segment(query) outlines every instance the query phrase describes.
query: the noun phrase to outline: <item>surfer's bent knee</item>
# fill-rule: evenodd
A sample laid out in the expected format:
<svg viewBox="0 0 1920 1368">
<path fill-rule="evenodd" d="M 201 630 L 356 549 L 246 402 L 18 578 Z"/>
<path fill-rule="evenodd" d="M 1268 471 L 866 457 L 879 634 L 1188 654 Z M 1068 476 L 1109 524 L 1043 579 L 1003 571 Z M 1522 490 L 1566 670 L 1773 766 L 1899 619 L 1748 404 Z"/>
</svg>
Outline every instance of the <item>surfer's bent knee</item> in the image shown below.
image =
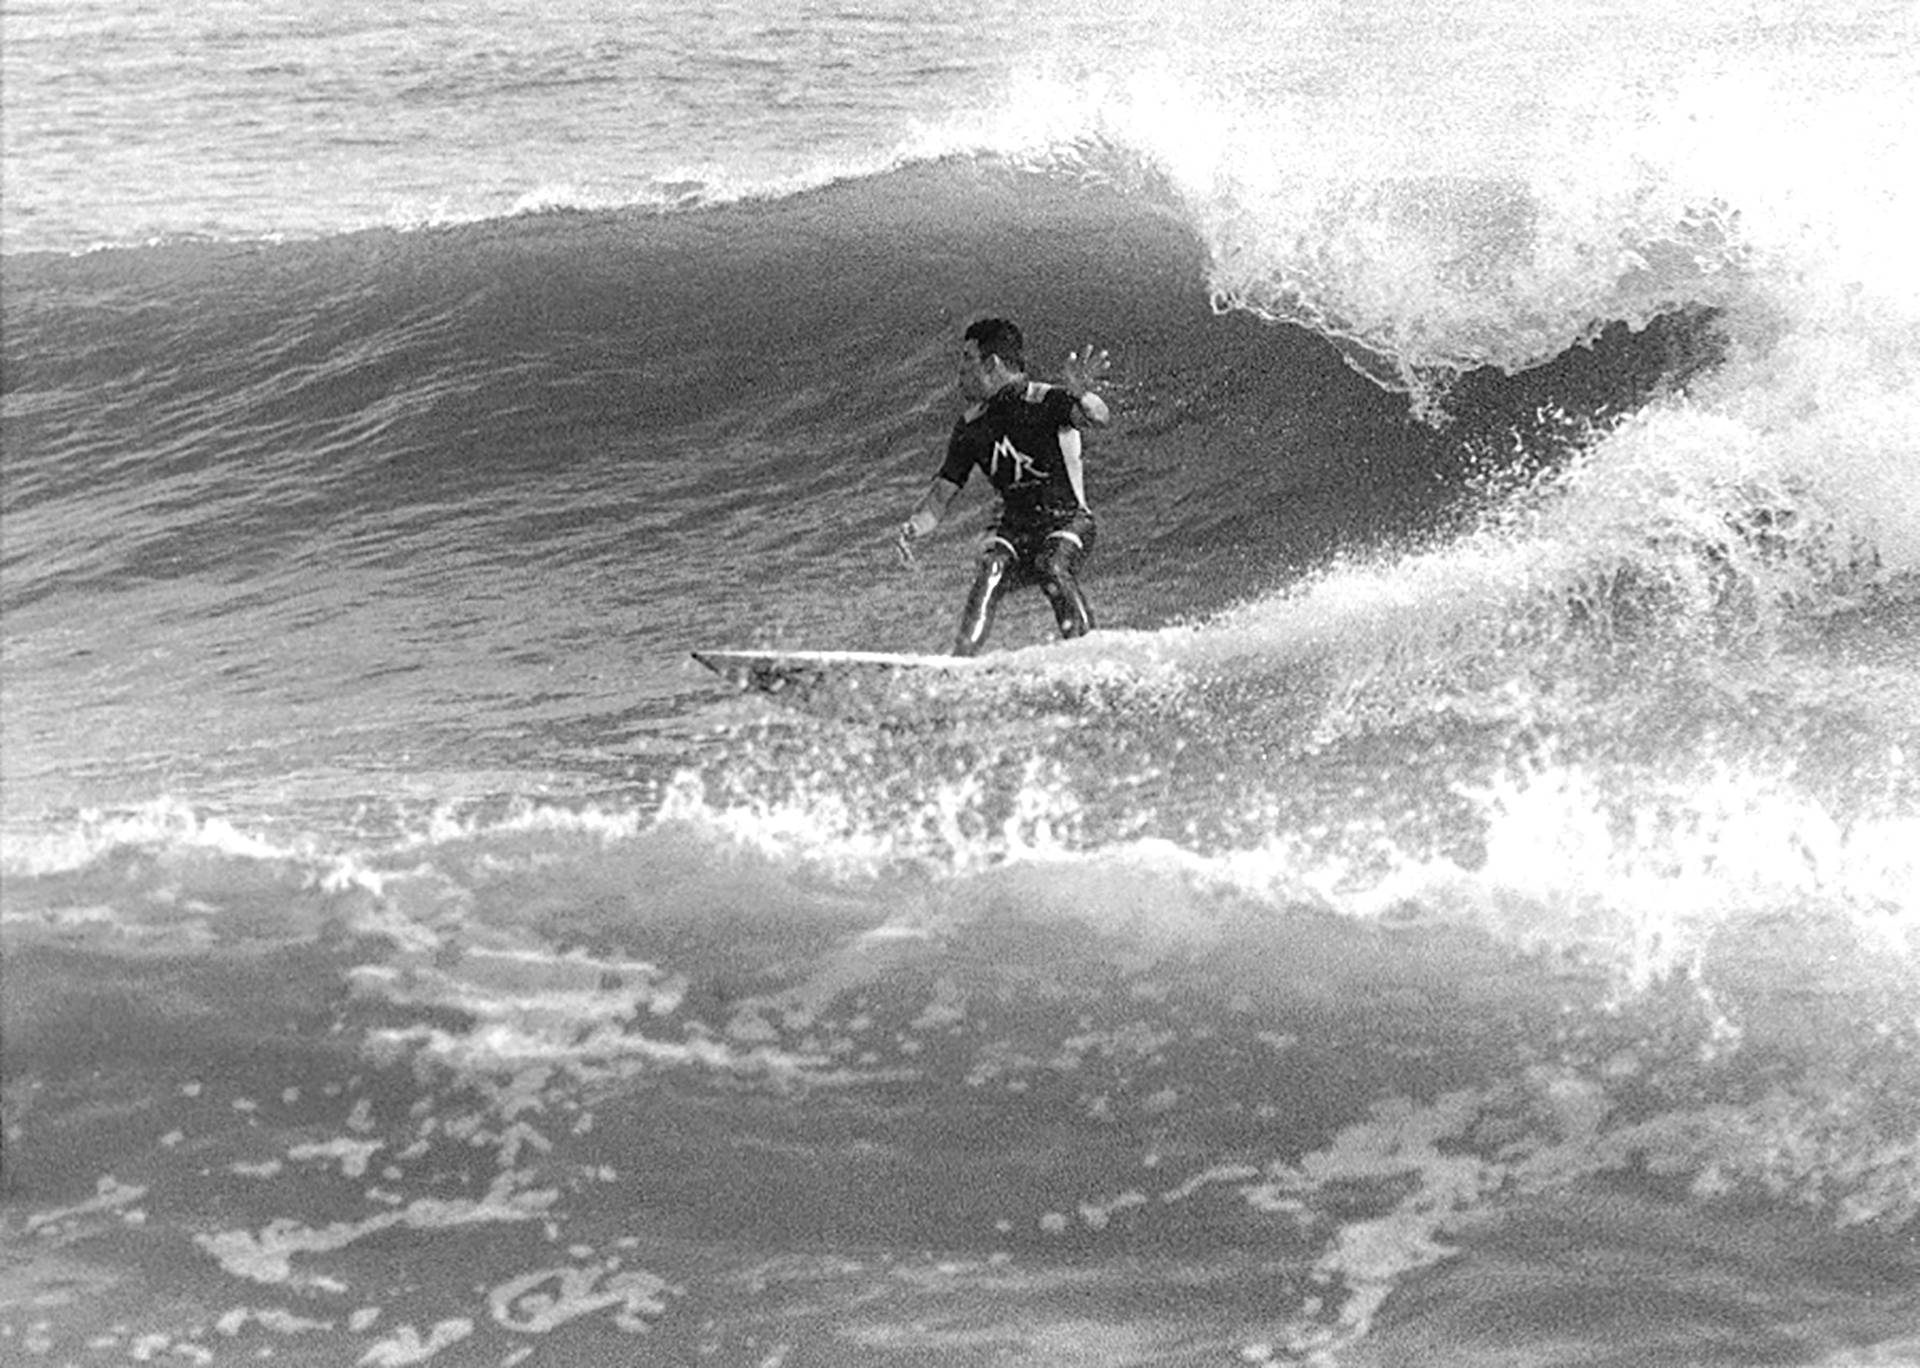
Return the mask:
<svg viewBox="0 0 1920 1368">
<path fill-rule="evenodd" d="M 1092 630 L 1094 625 L 1091 608 L 1077 582 L 1076 571 L 1093 533 L 1091 515 L 1082 515 L 1072 528 L 1059 529 L 1049 534 L 1039 568 L 1041 586 L 1053 606 L 1060 634 L 1064 638 L 1079 637 Z"/>
<path fill-rule="evenodd" d="M 1018 547 L 1010 540 L 998 532 L 990 533 L 982 545 L 977 560 L 977 573 L 985 574 L 992 568 L 1003 574 L 1019 562 L 1020 554 Z"/>
<path fill-rule="evenodd" d="M 1085 552 L 1085 544 L 1081 537 L 1072 531 L 1055 531 L 1048 536 L 1041 564 L 1041 570 L 1047 579 L 1071 580 Z"/>
</svg>

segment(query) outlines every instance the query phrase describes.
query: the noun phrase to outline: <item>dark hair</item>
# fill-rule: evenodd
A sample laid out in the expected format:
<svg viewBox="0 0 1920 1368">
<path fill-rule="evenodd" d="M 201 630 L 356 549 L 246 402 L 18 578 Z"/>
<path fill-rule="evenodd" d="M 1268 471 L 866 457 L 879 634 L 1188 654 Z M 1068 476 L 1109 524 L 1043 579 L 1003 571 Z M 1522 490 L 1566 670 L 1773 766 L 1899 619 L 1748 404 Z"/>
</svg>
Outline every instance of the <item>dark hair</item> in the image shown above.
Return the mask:
<svg viewBox="0 0 1920 1368">
<path fill-rule="evenodd" d="M 963 334 L 964 340 L 975 342 L 982 358 L 998 356 L 1013 370 L 1025 371 L 1024 340 L 1020 330 L 1014 323 L 1002 318 L 983 318 L 972 323 Z"/>
</svg>

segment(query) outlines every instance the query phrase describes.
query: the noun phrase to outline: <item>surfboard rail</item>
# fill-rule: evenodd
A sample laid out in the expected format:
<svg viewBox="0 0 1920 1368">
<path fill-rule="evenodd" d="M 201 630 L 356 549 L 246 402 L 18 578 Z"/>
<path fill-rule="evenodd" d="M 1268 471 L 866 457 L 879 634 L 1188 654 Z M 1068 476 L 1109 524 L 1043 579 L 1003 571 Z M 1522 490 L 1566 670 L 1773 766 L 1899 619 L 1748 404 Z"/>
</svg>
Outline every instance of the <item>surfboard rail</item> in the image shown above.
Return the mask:
<svg viewBox="0 0 1920 1368">
<path fill-rule="evenodd" d="M 966 658 L 946 655 L 850 650 L 769 650 L 701 649 L 690 652 L 695 661 L 745 688 L 773 694 L 794 687 L 807 687 L 837 678 L 890 675 L 909 670 L 949 670 L 972 664 Z"/>
</svg>

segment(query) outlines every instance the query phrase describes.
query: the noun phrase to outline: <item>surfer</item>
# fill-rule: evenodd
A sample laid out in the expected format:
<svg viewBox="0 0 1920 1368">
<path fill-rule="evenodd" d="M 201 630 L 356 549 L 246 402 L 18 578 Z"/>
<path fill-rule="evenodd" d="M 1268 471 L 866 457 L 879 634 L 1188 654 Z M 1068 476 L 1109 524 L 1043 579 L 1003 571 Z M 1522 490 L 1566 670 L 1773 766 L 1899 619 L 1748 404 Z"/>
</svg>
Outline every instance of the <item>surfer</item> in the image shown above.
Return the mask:
<svg viewBox="0 0 1920 1368">
<path fill-rule="evenodd" d="M 1010 320 L 990 318 L 976 321 L 964 332 L 959 374 L 961 391 L 972 402 L 954 426 L 942 466 L 895 540 L 903 563 L 913 561 L 913 543 L 934 530 L 976 466 L 983 471 L 1001 497 L 1001 509 L 982 548 L 952 649 L 955 655 L 972 656 L 985 644 L 999 600 L 1016 584 L 1038 584 L 1051 603 L 1062 638 L 1075 638 L 1093 629 L 1092 614 L 1076 575 L 1095 538 L 1095 520 L 1085 495 L 1081 428 L 1108 422 L 1109 408 L 1090 388 L 1108 369 L 1106 352 L 1069 355 L 1063 384 L 1051 385 L 1027 379 L 1022 332 Z"/>
</svg>

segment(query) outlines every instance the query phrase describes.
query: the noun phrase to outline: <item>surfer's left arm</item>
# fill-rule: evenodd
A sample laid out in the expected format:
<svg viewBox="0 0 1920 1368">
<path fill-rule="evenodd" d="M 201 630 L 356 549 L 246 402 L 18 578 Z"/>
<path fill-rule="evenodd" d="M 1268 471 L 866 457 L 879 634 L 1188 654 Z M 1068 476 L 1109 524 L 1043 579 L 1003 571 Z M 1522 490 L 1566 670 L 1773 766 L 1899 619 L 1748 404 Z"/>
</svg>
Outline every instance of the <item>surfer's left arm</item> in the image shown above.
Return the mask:
<svg viewBox="0 0 1920 1368">
<path fill-rule="evenodd" d="M 1105 375 L 1110 365 L 1110 358 L 1106 350 L 1069 353 L 1063 369 L 1063 390 L 1073 396 L 1073 404 L 1067 415 L 1068 423 L 1060 428 L 1058 438 L 1063 464 L 1079 508 L 1087 509 L 1081 428 L 1088 426 L 1103 426 L 1109 421 L 1110 412 L 1106 402 L 1090 388 Z"/>
<path fill-rule="evenodd" d="M 1088 349 L 1083 352 L 1070 353 L 1063 368 L 1064 387 L 1075 396 L 1074 422 L 1077 427 L 1084 424 L 1103 426 L 1110 420 L 1110 411 L 1104 400 L 1093 391 L 1093 386 L 1106 375 L 1111 363 L 1108 351 Z"/>
</svg>

